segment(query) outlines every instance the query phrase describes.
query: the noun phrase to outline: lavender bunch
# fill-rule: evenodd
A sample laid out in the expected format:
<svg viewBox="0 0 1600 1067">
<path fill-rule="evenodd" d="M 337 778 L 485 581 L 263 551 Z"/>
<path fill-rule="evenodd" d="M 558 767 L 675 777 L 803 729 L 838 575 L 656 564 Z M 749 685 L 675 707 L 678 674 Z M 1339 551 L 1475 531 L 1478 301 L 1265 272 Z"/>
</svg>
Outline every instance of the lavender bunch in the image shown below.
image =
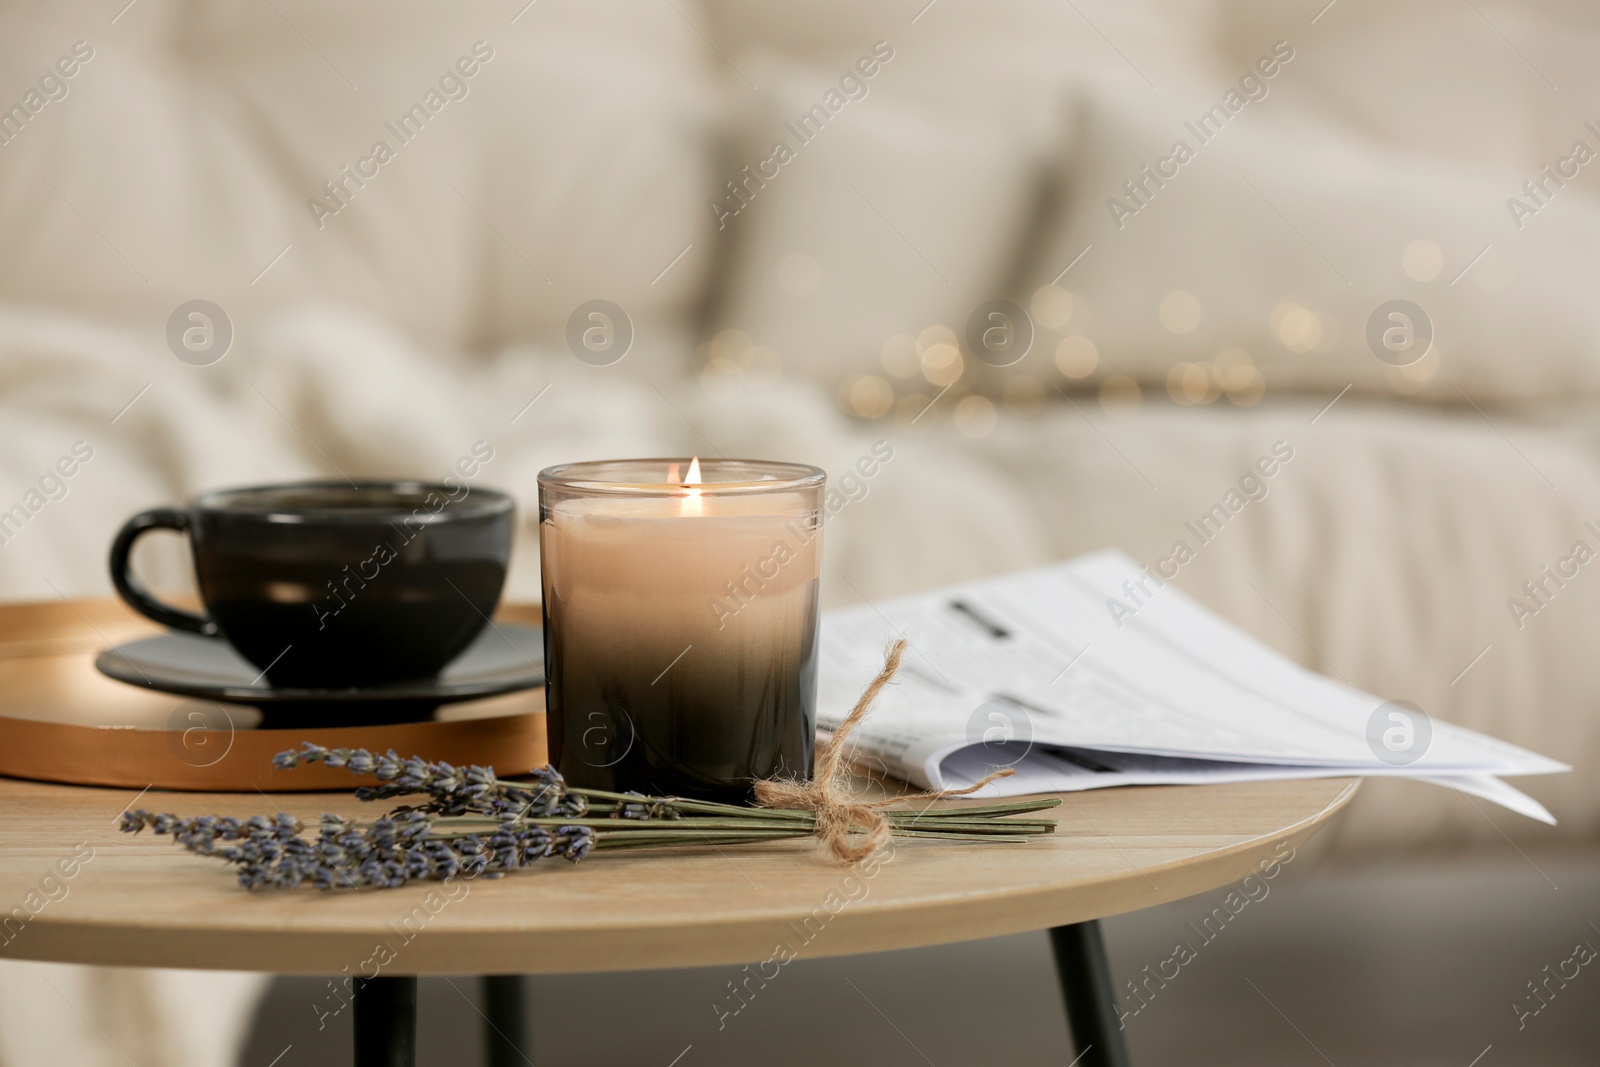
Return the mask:
<svg viewBox="0 0 1600 1067">
<path fill-rule="evenodd" d="M 420 797 L 421 803 L 399 805 L 370 823 L 325 813 L 314 833 L 293 816 L 239 818 L 216 816 L 185 818 L 139 810 L 123 813 L 121 830 L 168 836 L 192 853 L 220 859 L 237 867 L 239 883 L 247 888 L 395 888 L 412 881 L 472 877 L 497 878 L 553 855 L 576 863 L 594 850 L 754 843 L 813 836 L 818 832 L 818 813 L 800 808 L 753 808 L 708 801 L 571 788 L 551 766 L 534 770 L 524 779 L 501 779 L 488 767 L 457 768 L 447 762 L 307 744 L 274 757 L 279 768 L 318 763 L 376 777 L 380 784 L 358 786 L 354 795 L 365 802 Z M 881 812 L 892 835 L 950 840 L 1020 841 L 1055 830 L 1054 820 L 1015 818 L 1061 803 L 1047 797 L 982 807 L 898 809 Z"/>
<path fill-rule="evenodd" d="M 138 810 L 123 813 L 120 829 L 134 834 L 148 828 L 158 835 L 168 835 L 192 853 L 218 858 L 236 866 L 241 887 L 285 889 L 308 884 L 324 890 L 343 887 L 396 888 L 414 880 L 442 880 L 454 877 L 498 877 L 555 854 L 575 863 L 587 855 L 596 840 L 593 828 L 578 825 L 546 827 L 512 817 L 486 833 L 441 831 L 430 814 L 413 810 L 362 825 L 340 815 L 324 814 L 316 837 L 305 836 L 305 826 L 292 816 L 237 818 L 208 816 L 186 819 Z"/>
</svg>

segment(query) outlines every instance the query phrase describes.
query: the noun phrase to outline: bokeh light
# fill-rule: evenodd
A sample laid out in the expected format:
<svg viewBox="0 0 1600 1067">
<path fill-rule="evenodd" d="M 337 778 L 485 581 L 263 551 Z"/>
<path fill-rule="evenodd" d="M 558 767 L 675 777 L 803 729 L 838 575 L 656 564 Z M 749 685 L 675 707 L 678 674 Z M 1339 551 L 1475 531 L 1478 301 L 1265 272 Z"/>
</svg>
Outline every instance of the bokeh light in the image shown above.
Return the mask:
<svg viewBox="0 0 1600 1067">
<path fill-rule="evenodd" d="M 994 404 L 986 397 L 979 395 L 971 395 L 962 399 L 955 407 L 953 420 L 959 432 L 968 438 L 981 438 L 991 433 L 997 424 L 998 414 Z"/>
<path fill-rule="evenodd" d="M 1417 239 L 1406 245 L 1401 258 L 1402 267 L 1406 275 L 1413 280 L 1421 282 L 1433 281 L 1443 270 L 1443 254 L 1438 245 L 1428 239 Z"/>
<path fill-rule="evenodd" d="M 1288 301 L 1278 304 L 1272 311 L 1269 322 L 1274 337 L 1292 352 L 1307 353 L 1315 349 L 1321 341 L 1323 335 L 1321 322 L 1316 314 L 1295 302 Z"/>
<path fill-rule="evenodd" d="M 964 360 L 954 343 L 939 342 L 927 347 L 922 354 L 922 375 L 929 383 L 941 387 L 949 385 L 960 379 L 964 369 Z"/>
<path fill-rule="evenodd" d="M 878 418 L 888 413 L 894 405 L 894 390 L 888 381 L 876 375 L 853 375 L 847 380 L 849 384 L 845 399 L 847 409 L 852 413 L 864 418 Z"/>
<path fill-rule="evenodd" d="M 1161 300 L 1158 309 L 1159 320 L 1166 329 L 1175 334 L 1186 334 L 1197 328 L 1201 319 L 1201 305 L 1197 297 L 1185 290 L 1176 290 L 1166 294 Z"/>
<path fill-rule="evenodd" d="M 1069 378 L 1076 379 L 1085 378 L 1092 374 L 1098 364 L 1099 356 L 1096 346 L 1089 338 L 1079 335 L 1071 335 L 1064 338 L 1058 343 L 1054 357 L 1055 364 L 1060 373 Z"/>
<path fill-rule="evenodd" d="M 1046 285 L 1035 290 L 1030 300 L 1029 311 L 1036 323 L 1052 329 L 1064 328 L 1072 318 L 1077 304 L 1072 293 L 1054 285 Z"/>
</svg>

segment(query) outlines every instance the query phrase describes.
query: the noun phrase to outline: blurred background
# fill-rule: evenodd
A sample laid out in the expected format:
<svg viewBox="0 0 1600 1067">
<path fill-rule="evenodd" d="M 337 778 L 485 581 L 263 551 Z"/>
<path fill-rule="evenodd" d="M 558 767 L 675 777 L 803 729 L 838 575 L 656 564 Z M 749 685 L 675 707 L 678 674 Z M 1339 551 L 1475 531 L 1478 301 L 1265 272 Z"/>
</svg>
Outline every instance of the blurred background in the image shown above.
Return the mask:
<svg viewBox="0 0 1600 1067">
<path fill-rule="evenodd" d="M 1592 647 L 1600 634 L 1600 440 L 1600 13 L 1566 0 L 1141 0 L 816 0 L 812 2 L 496 0 L 464 8 L 417 2 L 71 0 L 0 9 L 0 597 L 19 600 L 108 596 L 105 549 L 124 517 L 214 486 L 308 476 L 440 476 L 481 440 L 494 452 L 479 478 L 516 496 L 524 523 L 508 597 L 537 598 L 535 473 L 556 461 L 694 452 L 798 460 L 841 473 L 883 441 L 894 457 L 830 520 L 825 605 L 886 596 L 1114 546 L 1151 565 L 1188 539 L 1179 587 L 1300 662 L 1366 690 L 1573 763 L 1579 772 L 1525 782 L 1561 821 L 1551 829 L 1413 782 L 1372 782 L 1245 927 L 1129 1028 L 1140 1063 L 1593 1063 L 1600 978 L 1584 975 L 1520 1030 L 1513 1005 L 1543 968 L 1600 939 L 1600 792 L 1586 770 L 1600 746 Z M 1059 1062 L 1043 936 L 816 964 L 741 1039 L 705 1051 L 709 1061 Z M 339 1062 L 346 1042 L 315 1031 L 307 979 L 262 986 L 250 978 L 0 965 L 0 1063 L 218 1064 Z M 563 1062 L 668 1062 L 693 983 L 724 980 L 700 974 L 537 981 L 536 1049 Z M 1107 932 L 1119 975 L 1164 957 L 1197 900 L 1111 922 Z M 423 1046 L 450 1056 L 478 990 L 426 984 Z M 1207 540 L 1187 533 L 1267 454 L 1293 456 Z M 180 542 L 147 537 L 136 563 L 154 585 L 180 590 L 193 580 Z M 902 1038 L 847 998 L 846 976 L 882 991 Z M 604 1027 L 619 1002 L 657 1006 L 637 1031 Z M 73 992 L 82 1015 L 33 991 L 44 973 Z M 60 456 L 87 454 L 70 479 L 48 473 Z M 1250 987 L 1268 981 L 1289 1023 Z"/>
</svg>

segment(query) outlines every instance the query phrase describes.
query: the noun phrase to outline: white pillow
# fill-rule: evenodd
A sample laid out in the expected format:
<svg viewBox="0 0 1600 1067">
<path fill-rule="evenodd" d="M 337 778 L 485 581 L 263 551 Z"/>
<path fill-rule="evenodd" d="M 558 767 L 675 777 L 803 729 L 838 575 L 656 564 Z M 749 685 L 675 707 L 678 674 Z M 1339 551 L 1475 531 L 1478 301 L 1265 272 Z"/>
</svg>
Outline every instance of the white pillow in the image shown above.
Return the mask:
<svg viewBox="0 0 1600 1067">
<path fill-rule="evenodd" d="M 1064 337 L 1087 338 L 1099 355 L 1096 377 L 1129 376 L 1185 400 L 1215 400 L 1224 386 L 1243 404 L 1260 398 L 1261 386 L 1334 395 L 1347 386 L 1373 394 L 1418 394 L 1447 403 L 1541 401 L 1600 390 L 1600 309 L 1590 297 L 1598 276 L 1593 250 L 1600 245 L 1600 205 L 1576 187 L 1564 190 L 1518 229 L 1505 204 L 1530 175 L 1411 151 L 1294 108 L 1275 91 L 1295 77 L 1297 58 L 1281 63 L 1275 78 L 1252 81 L 1253 102 L 1237 87 L 1255 61 L 1209 89 L 1171 85 L 1164 94 L 1104 89 L 1084 93 L 1082 130 L 1066 177 L 1071 189 L 1066 212 L 1033 273 L 1035 285 L 1078 260 L 1059 283 L 1074 297 L 1072 318 L 1039 336 L 1044 367 Z M 1377 320 L 1376 334 L 1404 324 L 1378 308 L 1398 299 L 1416 304 L 1432 326 L 1433 345 L 1378 357 L 1369 341 L 1369 322 Z M 1086 370 L 1084 342 L 1075 339 L 1060 360 L 1071 373 Z M 1600 138 L 1576 126 L 1571 134 L 1600 151 Z M 1215 106 L 1219 117 L 1199 132 L 1195 124 Z M 1550 161 L 1569 152 L 1565 143 L 1550 147 Z M 1179 164 L 1180 141 L 1193 157 Z"/>
<path fill-rule="evenodd" d="M 242 347 L 271 312 L 311 299 L 370 315 L 429 347 L 485 351 L 514 338 L 564 345 L 567 318 L 583 300 L 609 298 L 635 318 L 641 354 L 698 301 L 710 230 L 703 214 L 712 109 L 704 40 L 671 4 L 622 11 L 559 0 L 493 14 L 418 2 L 317 4 L 298 0 L 259 5 L 141 0 L 112 22 L 103 5 L 9 5 L 0 14 L 0 65 L 15 73 L 18 95 L 81 39 L 95 54 L 68 83 L 69 95 L 42 108 L 0 152 L 0 297 L 109 318 L 159 337 L 172 308 L 197 296 L 217 302 L 234 319 Z M 425 106 L 421 132 L 393 128 L 417 103 Z M 394 158 L 372 163 L 378 141 L 386 142 Z M 325 181 L 344 185 L 340 201 L 328 196 Z M 369 170 L 359 186 L 344 168 Z"/>
<path fill-rule="evenodd" d="M 1031 203 L 1028 195 L 1036 157 L 1024 132 L 988 120 L 979 112 L 932 104 L 894 89 L 899 50 L 887 42 L 864 42 L 858 55 L 829 69 L 797 65 L 770 53 L 746 57 L 740 64 L 764 90 L 744 119 L 726 170 L 728 179 L 744 182 L 744 204 L 724 187 L 706 214 L 719 223 L 733 251 L 721 319 L 776 352 L 786 366 L 831 382 L 851 372 L 880 373 L 883 345 L 895 335 L 915 335 L 933 323 L 963 322 L 973 307 L 997 294 L 1003 284 Z M 753 173 L 776 175 L 760 185 L 746 178 L 745 166 Z M 872 79 L 859 74 L 863 59 L 878 67 Z"/>
</svg>

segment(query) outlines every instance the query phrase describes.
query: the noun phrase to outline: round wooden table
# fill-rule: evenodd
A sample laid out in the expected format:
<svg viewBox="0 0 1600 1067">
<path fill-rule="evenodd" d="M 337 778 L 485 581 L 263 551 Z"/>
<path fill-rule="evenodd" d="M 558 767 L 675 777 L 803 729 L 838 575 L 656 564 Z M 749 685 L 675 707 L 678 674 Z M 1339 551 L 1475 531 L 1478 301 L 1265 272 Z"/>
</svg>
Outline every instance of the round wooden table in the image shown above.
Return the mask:
<svg viewBox="0 0 1600 1067">
<path fill-rule="evenodd" d="M 1175 900 L 1245 878 L 1310 836 L 1352 797 L 1358 782 L 1345 779 L 1107 790 L 1063 795 L 1056 835 L 1014 846 L 900 840 L 883 861 L 852 870 L 833 864 L 804 842 L 637 853 L 596 853 L 576 866 L 556 858 L 504 879 L 412 884 L 398 890 L 246 892 L 223 863 L 187 854 L 167 839 L 118 832 L 119 816 L 130 806 L 186 814 L 292 814 L 313 823 L 323 811 L 375 814 L 347 793 L 209 793 L 73 786 L 0 777 L 0 900 L 13 910 L 0 916 L 0 941 L 10 958 L 103 965 L 243 970 L 337 976 L 330 1011 L 353 1001 L 357 1064 L 413 1063 L 416 975 L 486 974 L 489 1059 L 494 1066 L 526 1063 L 520 975 L 746 963 L 742 981 L 759 983 L 785 960 L 891 950 L 1050 928 L 1076 1051 L 1081 1067 L 1127 1063 L 1097 919 Z M 92 656 L 107 643 L 150 631 L 115 602 L 0 606 L 0 715 L 81 723 L 88 730 L 130 731 L 131 726 L 101 726 L 108 706 L 124 721 L 163 725 L 170 700 L 111 682 L 93 672 Z M 104 751 L 103 740 L 79 745 L 74 751 Z M 285 729 L 281 747 L 294 747 L 298 732 Z M 147 759 L 169 758 L 146 740 Z"/>
<path fill-rule="evenodd" d="M 888 860 L 856 871 L 832 864 L 803 843 L 594 855 L 576 866 L 554 859 L 511 877 L 445 886 L 419 882 L 397 890 L 246 892 L 223 864 L 188 854 L 165 839 L 121 834 L 115 824 L 135 796 L 130 792 L 0 779 L 0 802 L 10 831 L 0 840 L 0 900 L 23 902 L 52 873 L 70 889 L 8 935 L 12 958 L 108 965 L 223 969 L 352 976 L 359 1063 L 403 1063 L 414 1021 L 415 975 L 563 973 L 774 961 L 782 945 L 802 959 L 914 947 L 1051 928 L 1075 1041 L 1084 1065 L 1126 1063 L 1096 919 L 1164 903 L 1242 879 L 1308 837 L 1354 795 L 1352 780 L 1318 780 L 1190 787 L 1131 788 L 1064 795 L 1055 836 L 1016 846 L 898 841 Z M 324 810 L 355 812 L 363 805 L 343 795 L 146 793 L 137 803 L 152 810 L 243 815 L 282 810 L 313 822 Z M 490 1020 L 499 1034 L 517 1033 L 516 1019 Z"/>
</svg>

